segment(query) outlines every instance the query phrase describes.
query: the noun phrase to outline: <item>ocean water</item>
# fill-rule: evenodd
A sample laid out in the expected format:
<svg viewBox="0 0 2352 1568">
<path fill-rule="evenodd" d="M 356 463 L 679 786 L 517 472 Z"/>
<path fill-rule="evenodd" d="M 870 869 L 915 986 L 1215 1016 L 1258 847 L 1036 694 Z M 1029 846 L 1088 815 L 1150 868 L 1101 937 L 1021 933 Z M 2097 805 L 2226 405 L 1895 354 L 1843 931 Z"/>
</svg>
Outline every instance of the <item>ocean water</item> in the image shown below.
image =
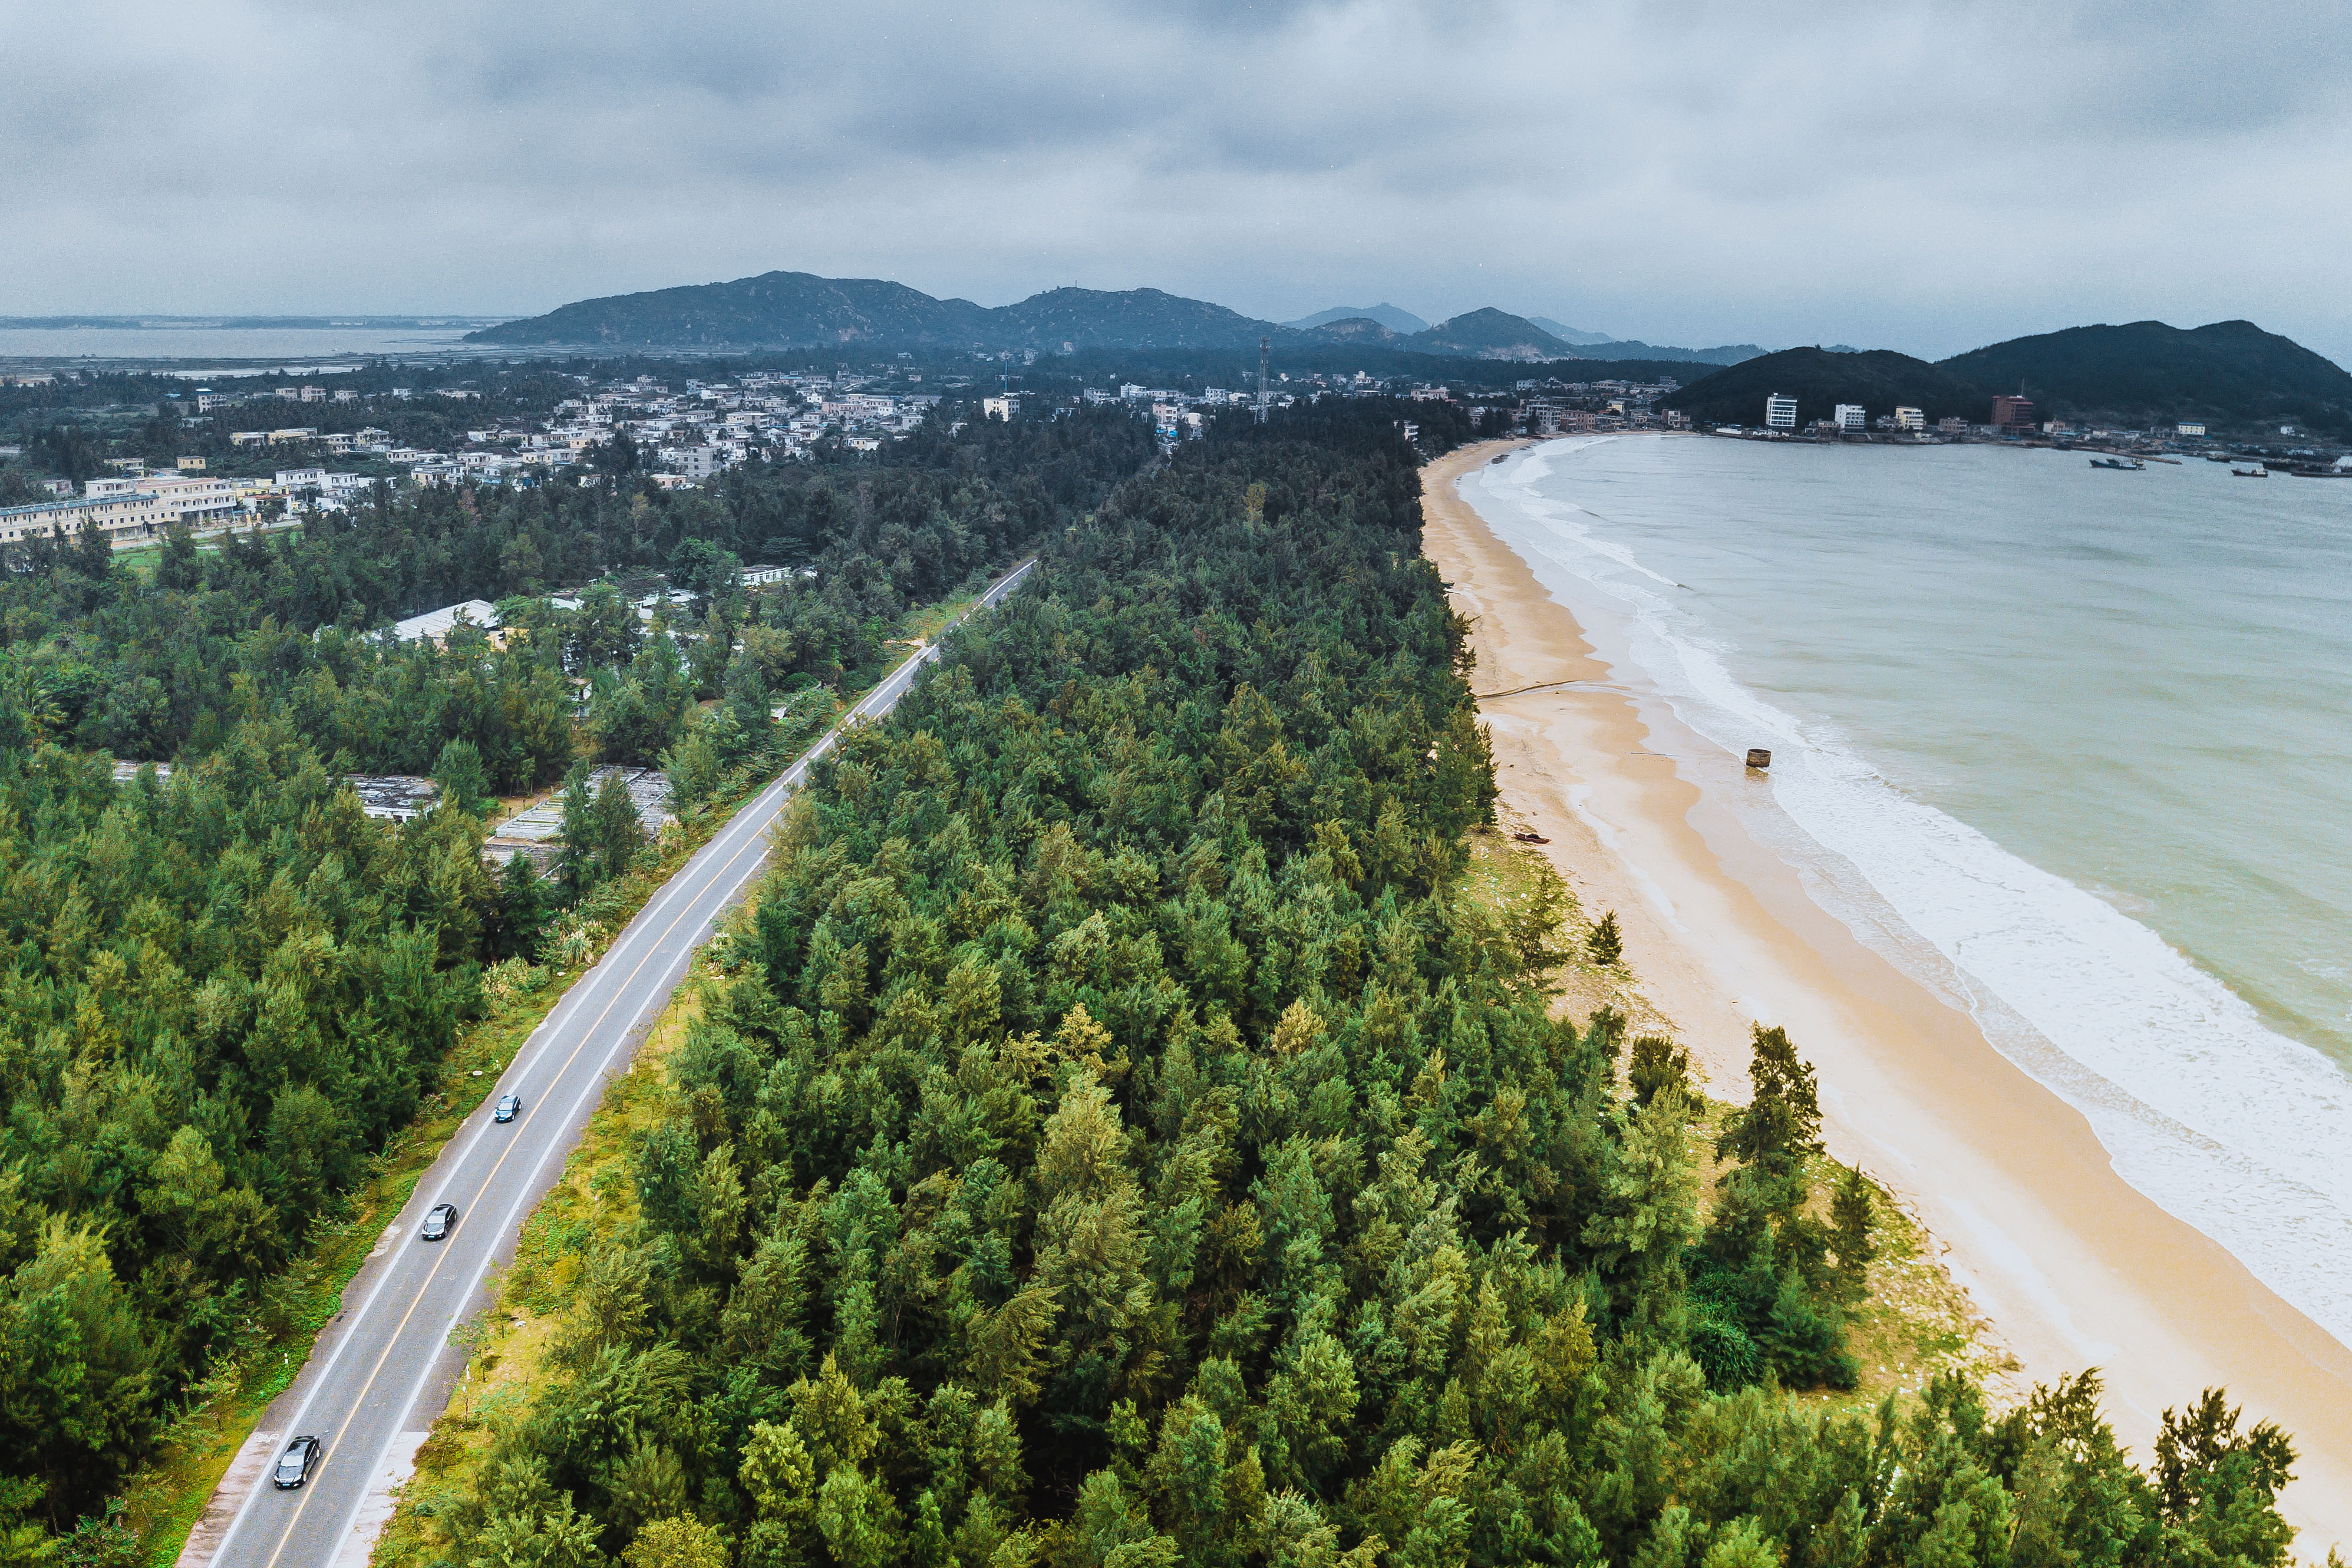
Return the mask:
<svg viewBox="0 0 2352 1568">
<path fill-rule="evenodd" d="M 0 359 L 181 360 L 226 363 L 260 360 L 305 360 L 347 356 L 443 353 L 461 349 L 463 335 L 482 321 L 445 326 L 364 323 L 344 326 L 272 328 L 216 328 L 177 326 L 37 328 L 0 326 Z"/>
<path fill-rule="evenodd" d="M 2201 460 L 2131 474 L 2092 470 L 2082 455 L 1985 447 L 1815 447 L 1691 437 L 1626 436 L 1553 441 L 1464 477 L 1462 494 L 1583 622 L 1621 681 L 1731 754 L 1771 747 L 1769 808 L 1735 810 L 1864 941 L 1977 1019 L 1998 1049 L 2084 1113 L 2126 1181 L 2223 1244 L 2284 1298 L 2352 1343 L 2352 481 L 2244 480 Z"/>
</svg>

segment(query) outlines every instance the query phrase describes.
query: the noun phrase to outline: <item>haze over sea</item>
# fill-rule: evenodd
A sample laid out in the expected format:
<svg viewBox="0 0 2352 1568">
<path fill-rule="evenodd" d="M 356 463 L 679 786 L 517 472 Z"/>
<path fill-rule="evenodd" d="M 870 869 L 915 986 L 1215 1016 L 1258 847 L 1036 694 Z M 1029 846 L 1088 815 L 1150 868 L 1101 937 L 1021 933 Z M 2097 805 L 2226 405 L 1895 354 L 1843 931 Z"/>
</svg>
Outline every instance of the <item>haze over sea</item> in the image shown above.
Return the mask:
<svg viewBox="0 0 2352 1568">
<path fill-rule="evenodd" d="M 443 353 L 460 348 L 464 333 L 481 322 L 469 319 L 443 327 L 370 322 L 334 326 L 267 327 L 208 327 L 174 323 L 104 327 L 0 327 L 0 359 L 185 360 L 190 367 L 249 361 Z"/>
<path fill-rule="evenodd" d="M 1718 792 L 1759 840 L 1799 867 L 1815 898 L 1905 970 L 1977 1019 L 1997 1047 L 2086 1115 L 2126 1180 L 2220 1241 L 2291 1302 L 2352 1343 L 2352 482 L 2237 478 L 2217 463 L 2096 472 L 2081 455 L 1973 445 L 1906 449 L 1630 435 L 1549 442 L 1463 480 L 1463 494 L 1577 616 L 1627 689 L 1732 753 L 1764 745 L 1775 753 L 1769 779 Z"/>
</svg>

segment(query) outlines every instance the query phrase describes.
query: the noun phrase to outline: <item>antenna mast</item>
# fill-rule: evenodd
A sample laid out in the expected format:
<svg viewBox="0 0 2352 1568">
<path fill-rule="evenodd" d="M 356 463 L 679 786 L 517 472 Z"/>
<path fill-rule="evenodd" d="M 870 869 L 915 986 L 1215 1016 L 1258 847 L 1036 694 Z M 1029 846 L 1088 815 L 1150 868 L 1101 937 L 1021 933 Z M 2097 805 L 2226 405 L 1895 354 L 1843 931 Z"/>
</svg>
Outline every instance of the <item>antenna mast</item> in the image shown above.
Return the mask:
<svg viewBox="0 0 2352 1568">
<path fill-rule="evenodd" d="M 1267 418 L 1269 408 L 1268 393 L 1269 379 L 1268 375 L 1269 337 L 1261 336 L 1261 356 L 1258 381 L 1258 393 L 1255 417 L 1260 423 Z"/>
</svg>

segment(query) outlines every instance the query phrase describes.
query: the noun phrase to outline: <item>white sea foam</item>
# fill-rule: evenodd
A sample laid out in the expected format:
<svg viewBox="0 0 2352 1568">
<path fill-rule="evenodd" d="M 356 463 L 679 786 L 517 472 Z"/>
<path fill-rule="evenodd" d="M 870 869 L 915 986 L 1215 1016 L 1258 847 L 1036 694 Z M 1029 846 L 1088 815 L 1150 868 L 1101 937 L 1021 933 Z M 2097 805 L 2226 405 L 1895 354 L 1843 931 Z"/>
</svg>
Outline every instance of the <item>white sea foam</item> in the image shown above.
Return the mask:
<svg viewBox="0 0 2352 1568">
<path fill-rule="evenodd" d="M 1979 831 L 1903 793 L 1830 726 L 1801 720 L 1742 685 L 1727 668 L 1724 645 L 1687 595 L 1675 594 L 1592 514 L 1536 490 L 1553 456 L 1589 443 L 1559 443 L 1486 468 L 1464 491 L 1554 591 L 1597 591 L 1625 612 L 1626 657 L 1689 728 L 1734 753 L 1768 737 L 1775 752 L 1770 797 L 1788 824 L 1756 823 L 1769 846 L 1796 863 L 1811 894 L 1869 945 L 1977 1020 L 1998 1050 L 2084 1114 L 2126 1182 L 2227 1248 L 2269 1286 L 2345 1343 L 2352 1343 L 2352 1080 L 2320 1053 L 2266 1027 L 2252 1007 L 2149 930 L 2090 893 L 2007 852 Z"/>
</svg>

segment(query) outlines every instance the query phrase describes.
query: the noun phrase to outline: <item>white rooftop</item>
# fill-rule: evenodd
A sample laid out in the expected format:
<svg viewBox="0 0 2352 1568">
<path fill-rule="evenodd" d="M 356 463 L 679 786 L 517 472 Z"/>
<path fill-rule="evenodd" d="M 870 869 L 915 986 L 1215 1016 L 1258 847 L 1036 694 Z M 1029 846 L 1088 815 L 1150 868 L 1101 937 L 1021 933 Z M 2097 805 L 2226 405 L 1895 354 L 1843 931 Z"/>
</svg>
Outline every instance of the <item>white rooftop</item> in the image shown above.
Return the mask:
<svg viewBox="0 0 2352 1568">
<path fill-rule="evenodd" d="M 437 640 L 446 636 L 461 619 L 484 629 L 497 629 L 500 624 L 496 606 L 488 601 L 478 599 L 464 601 L 424 613 L 397 622 L 390 631 L 394 641 Z"/>
</svg>

